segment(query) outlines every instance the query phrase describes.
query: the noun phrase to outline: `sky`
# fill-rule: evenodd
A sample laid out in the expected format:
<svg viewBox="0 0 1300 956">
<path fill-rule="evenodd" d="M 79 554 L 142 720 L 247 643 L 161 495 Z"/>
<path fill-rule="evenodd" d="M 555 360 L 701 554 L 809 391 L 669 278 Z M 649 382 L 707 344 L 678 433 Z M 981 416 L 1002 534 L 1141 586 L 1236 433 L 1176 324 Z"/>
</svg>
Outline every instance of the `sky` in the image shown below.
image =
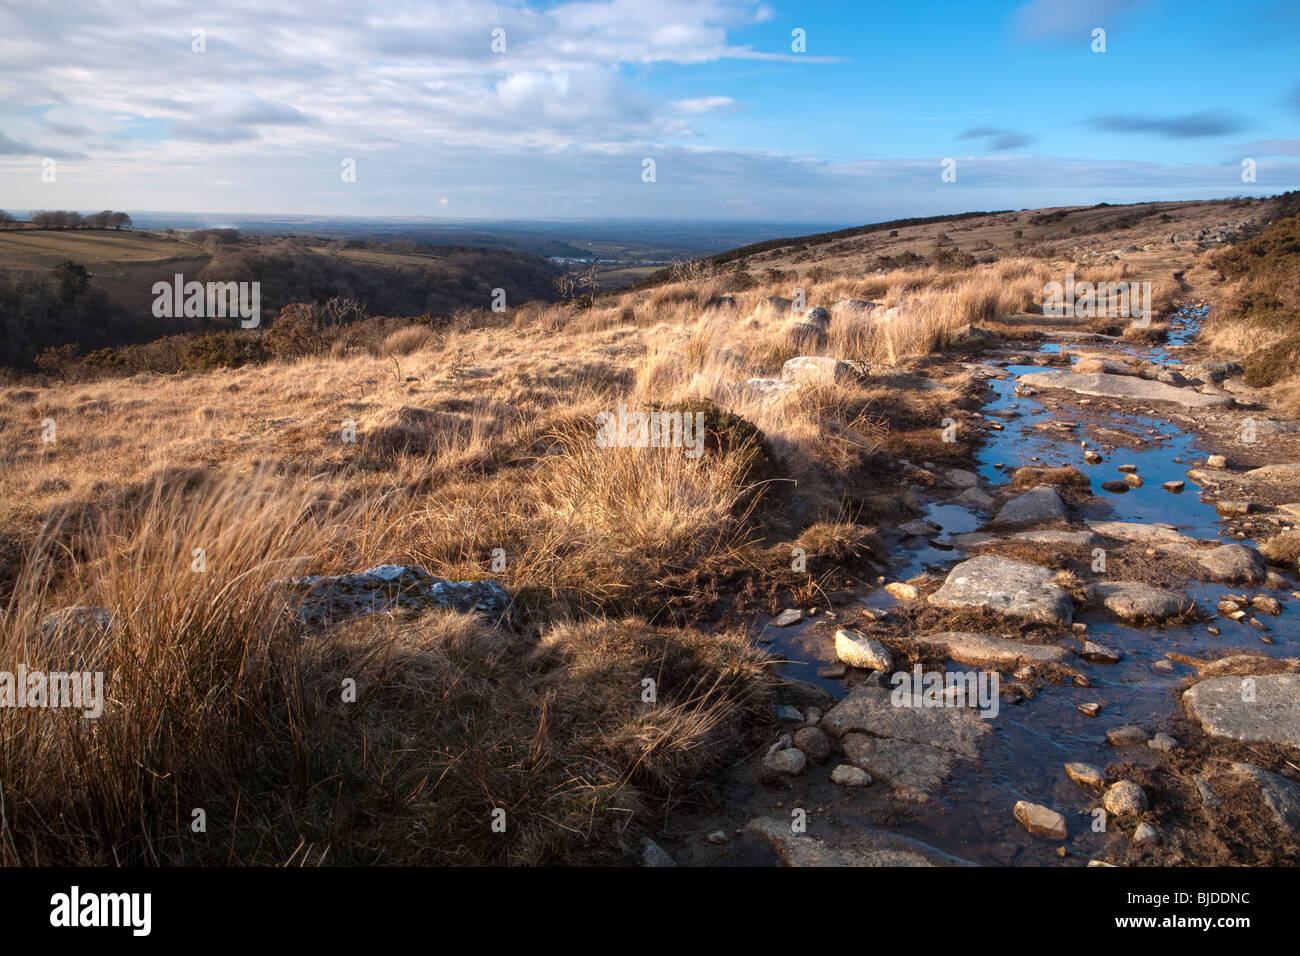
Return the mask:
<svg viewBox="0 0 1300 956">
<path fill-rule="evenodd" d="M 796 2 L 733 0 L 581 0 L 577 2 L 234 0 L 199 5 L 161 0 L 0 0 L 0 208 L 156 211 L 467 219 L 629 218 L 855 223 L 974 210 L 1274 194 L 1300 186 L 1300 4 L 1292 0 L 1043 0 Z M 1244 160 L 1253 160 L 1254 182 L 1242 181 Z"/>
</svg>

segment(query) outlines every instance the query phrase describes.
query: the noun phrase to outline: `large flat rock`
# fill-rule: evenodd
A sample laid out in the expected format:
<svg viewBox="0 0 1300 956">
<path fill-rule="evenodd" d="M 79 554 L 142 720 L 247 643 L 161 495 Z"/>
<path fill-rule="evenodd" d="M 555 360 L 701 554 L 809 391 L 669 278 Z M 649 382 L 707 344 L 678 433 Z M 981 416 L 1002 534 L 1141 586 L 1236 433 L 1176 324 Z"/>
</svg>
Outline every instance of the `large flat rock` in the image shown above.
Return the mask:
<svg viewBox="0 0 1300 956">
<path fill-rule="evenodd" d="M 745 828 L 746 832 L 769 843 L 788 867 L 900 867 L 969 866 L 973 864 L 915 840 L 895 834 L 873 830 L 857 830 L 845 845 L 832 845 L 806 834 L 794 834 L 788 820 L 760 817 L 749 822 Z"/>
<path fill-rule="evenodd" d="M 1249 481 L 1291 481 L 1300 482 L 1300 463 L 1279 463 L 1264 466 L 1246 471 L 1242 477 Z"/>
<path fill-rule="evenodd" d="M 1103 373 L 1077 373 L 1053 370 L 1026 374 L 1019 377 L 1019 381 L 1032 387 L 1061 388 L 1085 395 L 1144 401 L 1160 401 L 1173 403 L 1188 407 L 1214 407 L 1234 404 L 1231 395 L 1212 395 L 1199 393 L 1190 388 L 1182 388 L 1132 376 Z"/>
<path fill-rule="evenodd" d="M 1184 596 L 1175 592 L 1154 587 L 1140 582 L 1120 581 L 1097 583 L 1092 589 L 1104 607 L 1122 621 L 1129 623 L 1162 622 L 1178 615 L 1192 603 Z"/>
<path fill-rule="evenodd" d="M 937 607 L 985 609 L 1008 616 L 1067 626 L 1072 621 L 1072 605 L 1069 595 L 1060 587 L 1052 582 L 1054 571 L 1028 563 L 991 555 L 981 555 L 958 564 L 950 572 L 942 587 L 928 597 L 928 602 Z"/>
<path fill-rule="evenodd" d="M 1197 540 L 1168 527 L 1129 522 L 1107 521 L 1091 521 L 1087 523 L 1095 533 L 1123 541 L 1143 544 L 1165 553 L 1189 556 L 1199 563 L 1209 579 L 1226 583 L 1255 583 L 1262 580 L 1266 572 L 1265 562 L 1256 550 L 1246 545 L 1235 543 L 1220 544 L 1213 547 L 1201 547 Z"/>
<path fill-rule="evenodd" d="M 1065 505 L 1057 492 L 1049 487 L 1041 486 L 1032 489 L 1010 500 L 1003 506 L 994 519 L 995 523 L 1018 524 L 1062 519 L 1066 517 Z"/>
<path fill-rule="evenodd" d="M 1182 699 L 1185 710 L 1208 734 L 1241 742 L 1264 742 L 1300 748 L 1300 674 L 1283 673 L 1250 677 L 1229 676 L 1206 679 L 1196 684 L 1185 692 Z M 1248 698 L 1244 681 L 1254 681 L 1253 700 Z"/>
<path fill-rule="evenodd" d="M 1196 540 L 1169 527 L 1137 522 L 1105 521 L 1087 521 L 1088 526 L 1096 533 L 1123 541 L 1143 543 L 1155 546 L 1176 546 L 1181 545 L 1190 546 L 1195 544 Z"/>
<path fill-rule="evenodd" d="M 1234 773 L 1250 780 L 1258 787 L 1261 799 L 1272 815 L 1276 823 L 1285 830 L 1293 834 L 1300 832 L 1300 785 L 1284 777 L 1247 763 L 1234 763 L 1231 768 Z"/>
<path fill-rule="evenodd" d="M 822 717 L 818 727 L 839 738 L 847 760 L 895 787 L 910 787 L 926 791 L 934 788 L 946 778 L 960 759 L 977 760 L 981 739 L 992 731 L 988 721 L 975 708 L 962 706 L 927 707 L 894 705 L 892 690 L 872 684 L 861 684 Z"/>
<path fill-rule="evenodd" d="M 968 632 L 944 632 L 914 637 L 917 644 L 927 651 L 967 665 L 1010 669 L 1035 664 L 1061 663 L 1070 656 L 1064 648 L 1053 645 L 1039 645 L 983 634 Z"/>
</svg>

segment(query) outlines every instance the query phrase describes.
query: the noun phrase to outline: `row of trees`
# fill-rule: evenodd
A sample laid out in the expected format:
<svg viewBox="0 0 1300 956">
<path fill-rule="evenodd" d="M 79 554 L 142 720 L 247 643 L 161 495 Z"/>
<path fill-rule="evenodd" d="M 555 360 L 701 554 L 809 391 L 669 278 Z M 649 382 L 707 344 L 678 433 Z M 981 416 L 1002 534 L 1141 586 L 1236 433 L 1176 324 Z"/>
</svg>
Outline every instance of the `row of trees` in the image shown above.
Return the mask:
<svg viewBox="0 0 1300 956">
<path fill-rule="evenodd" d="M 131 217 L 126 213 L 107 210 L 85 216 L 75 211 L 63 210 L 33 210 L 30 219 L 32 225 L 44 228 L 62 228 L 73 229 L 82 228 L 113 229 L 118 230 L 132 226 Z M 0 213 L 0 222 L 7 215 Z"/>
</svg>

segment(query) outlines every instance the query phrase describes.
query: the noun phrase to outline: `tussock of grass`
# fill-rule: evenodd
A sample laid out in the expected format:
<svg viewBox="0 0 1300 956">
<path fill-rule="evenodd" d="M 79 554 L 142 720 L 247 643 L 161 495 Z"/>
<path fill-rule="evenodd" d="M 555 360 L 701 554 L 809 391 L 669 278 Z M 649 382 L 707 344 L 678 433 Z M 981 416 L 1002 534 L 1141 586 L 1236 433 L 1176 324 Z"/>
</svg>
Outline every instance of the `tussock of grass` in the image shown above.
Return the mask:
<svg viewBox="0 0 1300 956">
<path fill-rule="evenodd" d="M 1016 469 L 1012 479 L 1012 487 L 1019 489 L 1028 489 L 1042 485 L 1047 485 L 1070 488 L 1085 492 L 1089 491 L 1090 485 L 1089 478 L 1073 466 L 1047 467 L 1026 466 Z"/>
<path fill-rule="evenodd" d="M 1268 562 L 1275 565 L 1296 569 L 1300 559 L 1300 531 L 1291 531 L 1278 534 L 1262 542 L 1259 547 L 1259 551 Z"/>
</svg>

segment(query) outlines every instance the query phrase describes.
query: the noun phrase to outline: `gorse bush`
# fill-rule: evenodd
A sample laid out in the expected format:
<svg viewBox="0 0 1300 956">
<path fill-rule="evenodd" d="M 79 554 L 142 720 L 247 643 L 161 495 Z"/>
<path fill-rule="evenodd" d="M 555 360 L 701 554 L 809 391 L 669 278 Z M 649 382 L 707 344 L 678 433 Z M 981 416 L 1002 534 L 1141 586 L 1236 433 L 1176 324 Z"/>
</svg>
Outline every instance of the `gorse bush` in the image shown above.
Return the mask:
<svg viewBox="0 0 1300 956">
<path fill-rule="evenodd" d="M 181 348 L 181 369 L 187 371 L 211 371 L 218 368 L 237 368 L 246 364 L 265 361 L 268 352 L 260 335 L 230 331 L 223 331 L 204 334 L 187 341 Z"/>
</svg>

